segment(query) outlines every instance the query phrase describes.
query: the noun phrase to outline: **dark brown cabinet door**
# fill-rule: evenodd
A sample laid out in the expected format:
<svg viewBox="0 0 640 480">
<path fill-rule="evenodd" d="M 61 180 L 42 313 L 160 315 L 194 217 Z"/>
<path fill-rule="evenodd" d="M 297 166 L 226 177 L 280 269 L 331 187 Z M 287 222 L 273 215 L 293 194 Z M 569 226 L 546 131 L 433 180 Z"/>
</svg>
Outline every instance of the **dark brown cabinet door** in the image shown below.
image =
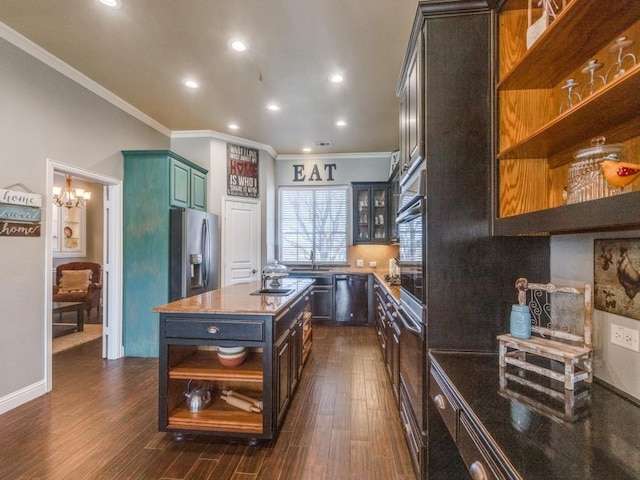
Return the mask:
<svg viewBox="0 0 640 480">
<path fill-rule="evenodd" d="M 277 377 L 275 384 L 276 391 L 275 394 L 275 407 L 276 409 L 275 416 L 278 426 L 284 419 L 284 415 L 290 401 L 291 355 L 290 332 L 288 329 L 274 345 L 275 359 L 274 371 Z"/>
<path fill-rule="evenodd" d="M 359 182 L 352 182 L 353 194 L 353 244 L 385 244 L 390 242 L 390 184 L 386 182 L 363 183 Z"/>
</svg>

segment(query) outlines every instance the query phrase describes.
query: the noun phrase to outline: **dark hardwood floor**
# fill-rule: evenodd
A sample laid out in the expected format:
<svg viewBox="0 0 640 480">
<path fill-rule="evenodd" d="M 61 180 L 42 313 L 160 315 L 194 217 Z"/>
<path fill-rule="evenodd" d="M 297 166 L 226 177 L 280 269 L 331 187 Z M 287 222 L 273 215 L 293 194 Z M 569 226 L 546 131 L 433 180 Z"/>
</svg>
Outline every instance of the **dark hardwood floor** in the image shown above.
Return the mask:
<svg viewBox="0 0 640 480">
<path fill-rule="evenodd" d="M 157 432 L 157 359 L 129 358 L 109 361 L 100 359 L 100 342 L 96 341 L 55 355 L 53 363 L 54 388 L 52 392 L 0 416 L 0 479 L 190 479 L 233 480 L 312 479 L 415 480 L 397 409 L 373 328 L 314 326 L 313 349 L 278 440 L 268 445 L 248 446 L 200 435 L 182 442 L 173 441 L 172 434 Z"/>
</svg>

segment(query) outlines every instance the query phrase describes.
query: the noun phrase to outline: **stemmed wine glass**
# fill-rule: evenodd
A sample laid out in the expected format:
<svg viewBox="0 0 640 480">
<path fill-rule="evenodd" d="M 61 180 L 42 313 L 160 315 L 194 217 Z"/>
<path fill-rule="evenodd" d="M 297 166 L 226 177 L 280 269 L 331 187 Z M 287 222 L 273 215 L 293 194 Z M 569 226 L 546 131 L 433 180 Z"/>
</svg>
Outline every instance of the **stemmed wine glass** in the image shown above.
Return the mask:
<svg viewBox="0 0 640 480">
<path fill-rule="evenodd" d="M 582 100 L 581 94 L 573 90 L 580 84 L 570 77 L 561 88 L 564 90 L 567 90 L 567 97 L 562 103 L 560 107 L 560 113 L 573 107 L 574 105 Z"/>
<path fill-rule="evenodd" d="M 613 54 L 617 53 L 617 61 L 607 70 L 606 78 L 609 79 L 609 75 L 613 73 L 612 80 L 618 78 L 626 72 L 626 68 L 623 64 L 628 64 L 628 68 L 635 66 L 637 62 L 634 53 L 629 53 L 623 54 L 624 50 L 633 45 L 634 41 L 624 36 L 618 38 L 608 50 L 608 52 Z"/>
<path fill-rule="evenodd" d="M 600 75 L 595 76 L 595 72 L 603 67 L 603 63 L 600 62 L 596 59 L 591 59 L 587 64 L 581 71 L 583 73 L 589 75 L 589 82 L 585 84 L 581 90 L 581 98 L 583 99 L 592 94 L 599 88 L 597 85 L 601 83 L 600 87 L 606 85 L 606 80 L 604 76 Z"/>
</svg>

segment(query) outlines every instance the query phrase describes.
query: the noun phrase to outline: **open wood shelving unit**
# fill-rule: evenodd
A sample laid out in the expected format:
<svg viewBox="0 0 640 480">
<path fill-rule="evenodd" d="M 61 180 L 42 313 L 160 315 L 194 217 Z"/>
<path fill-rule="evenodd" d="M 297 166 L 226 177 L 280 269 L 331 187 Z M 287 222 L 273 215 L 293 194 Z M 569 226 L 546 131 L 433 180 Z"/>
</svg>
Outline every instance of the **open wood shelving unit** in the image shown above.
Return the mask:
<svg viewBox="0 0 640 480">
<path fill-rule="evenodd" d="M 625 228 L 640 225 L 640 211 L 630 206 L 638 203 L 639 179 L 633 181 L 631 193 L 589 201 L 582 204 L 564 205 L 563 192 L 574 152 L 588 146 L 592 138 L 605 135 L 607 143 L 625 143 L 624 154 L 628 162 L 640 164 L 640 97 L 636 94 L 640 88 L 640 64 L 627 69 L 626 73 L 615 79 L 609 78 L 605 85 L 569 109 L 560 112 L 560 105 L 566 97 L 561 87 L 568 78 L 575 78 L 582 84 L 588 80 L 582 70 L 588 61 L 595 58 L 604 63 L 603 74 L 615 61 L 615 56 L 607 51 L 617 38 L 624 36 L 636 41 L 629 50 L 640 59 L 640 2 L 604 2 L 597 0 L 570 0 L 530 49 L 526 49 L 527 0 L 506 0 L 498 14 L 499 33 L 498 50 L 499 77 L 497 87 L 499 134 L 496 171 L 496 217 L 494 221 L 494 235 L 543 234 Z"/>
</svg>

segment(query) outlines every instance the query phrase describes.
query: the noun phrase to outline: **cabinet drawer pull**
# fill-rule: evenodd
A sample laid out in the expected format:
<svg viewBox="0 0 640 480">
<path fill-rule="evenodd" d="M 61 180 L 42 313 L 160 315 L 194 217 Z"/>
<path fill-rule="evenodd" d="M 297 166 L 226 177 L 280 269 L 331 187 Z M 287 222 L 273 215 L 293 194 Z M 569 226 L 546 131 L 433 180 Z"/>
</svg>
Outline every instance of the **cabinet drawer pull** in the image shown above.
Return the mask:
<svg viewBox="0 0 640 480">
<path fill-rule="evenodd" d="M 473 480 L 488 480 L 489 477 L 487 475 L 485 469 L 483 465 L 480 461 L 475 461 L 469 466 L 469 471 Z"/>
<path fill-rule="evenodd" d="M 442 410 L 445 410 L 446 408 L 446 403 L 441 393 L 434 396 L 434 402 L 437 407 Z"/>
<path fill-rule="evenodd" d="M 388 302 L 387 301 L 386 306 L 387 308 L 391 308 L 392 304 Z"/>
<path fill-rule="evenodd" d="M 216 326 L 210 326 L 206 328 L 207 332 L 211 334 L 215 334 L 219 332 L 219 328 Z"/>
</svg>

